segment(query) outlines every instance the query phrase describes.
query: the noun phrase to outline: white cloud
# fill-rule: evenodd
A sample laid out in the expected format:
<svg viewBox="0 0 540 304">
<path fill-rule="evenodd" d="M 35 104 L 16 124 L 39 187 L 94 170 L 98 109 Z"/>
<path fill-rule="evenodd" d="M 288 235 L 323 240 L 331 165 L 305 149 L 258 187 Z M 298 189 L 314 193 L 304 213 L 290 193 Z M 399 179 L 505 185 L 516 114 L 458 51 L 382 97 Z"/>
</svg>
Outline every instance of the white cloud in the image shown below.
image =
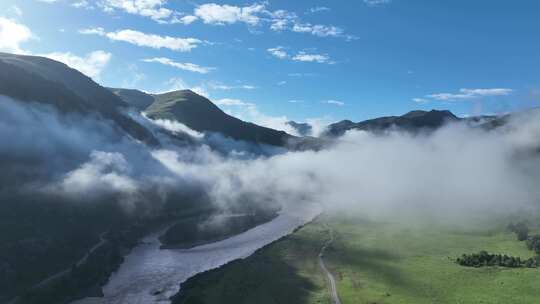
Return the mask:
<svg viewBox="0 0 540 304">
<path fill-rule="evenodd" d="M 276 46 L 278 47 L 266 49 L 272 55 L 278 58 L 283 59 L 288 58 L 288 55 L 284 47 L 280 46 Z"/>
<path fill-rule="evenodd" d="M 90 28 L 78 30 L 80 34 L 89 35 L 96 35 L 105 36 L 106 34 L 106 33 L 103 28 L 99 27 L 93 27 L 95 28 Z"/>
<path fill-rule="evenodd" d="M 181 23 L 187 25 L 191 24 L 192 23 L 197 20 L 198 20 L 198 17 L 196 16 L 191 15 L 187 15 L 178 19 L 178 22 L 172 22 L 175 23 Z"/>
<path fill-rule="evenodd" d="M 106 191 L 117 191 L 129 194 L 134 194 L 137 189 L 137 182 L 130 177 L 129 178 L 130 166 L 122 154 L 117 152 L 111 152 L 93 151 L 90 156 L 90 160 L 79 168 L 67 173 L 61 184 L 62 190 L 69 195 L 92 195 L 97 192 Z"/>
<path fill-rule="evenodd" d="M 292 56 L 292 60 L 297 61 L 305 62 L 309 62 L 326 63 L 331 64 L 333 63 L 327 55 L 321 54 L 309 54 L 305 52 L 302 51 L 297 54 L 293 57 Z"/>
<path fill-rule="evenodd" d="M 318 24 L 302 23 L 300 19 L 296 13 L 281 9 L 272 11 L 266 9 L 269 2 L 265 1 L 247 6 L 236 6 L 232 5 L 211 3 L 203 4 L 195 8 L 192 14 L 179 18 L 174 15 L 172 23 L 177 23 L 190 24 L 200 19 L 206 24 L 222 25 L 240 23 L 244 23 L 252 26 L 256 26 L 261 24 L 268 25 L 272 31 L 281 31 L 288 30 L 303 33 L 308 33 L 320 37 L 341 37 L 350 40 L 356 39 L 355 36 L 345 34 L 343 29 L 336 26 Z M 330 10 L 326 7 L 320 6 L 311 8 L 308 12 L 312 13 Z M 260 33 L 252 28 L 249 31 Z"/>
<path fill-rule="evenodd" d="M 415 103 L 422 104 L 428 103 L 431 102 L 427 99 L 423 98 L 414 98 L 412 99 Z"/>
<path fill-rule="evenodd" d="M 215 104 L 219 106 L 251 106 L 254 104 L 244 102 L 238 99 L 225 98 L 223 99 L 215 100 L 214 103 Z"/>
<path fill-rule="evenodd" d="M 294 61 L 307 62 L 325 63 L 330 64 L 334 64 L 335 62 L 331 60 L 327 54 L 313 54 L 302 51 L 298 52 L 296 55 L 292 56 L 288 54 L 285 50 L 285 48 L 281 46 L 276 47 L 267 49 L 267 52 L 276 57 L 280 59 L 289 59 Z"/>
<path fill-rule="evenodd" d="M 282 86 L 286 84 L 288 82 L 286 81 L 280 81 L 276 84 L 279 86 Z"/>
<path fill-rule="evenodd" d="M 96 4 L 100 7 L 106 12 L 110 13 L 119 10 L 123 11 L 130 14 L 143 16 L 144 17 L 148 17 L 156 21 L 161 22 L 167 22 L 166 20 L 175 14 L 172 10 L 162 7 L 168 1 L 164 0 L 101 0 Z"/>
<path fill-rule="evenodd" d="M 159 92 L 157 93 L 160 93 L 180 90 L 184 90 L 188 89 L 198 94 L 207 98 L 211 97 L 210 96 L 210 95 L 204 86 L 201 85 L 197 86 L 189 86 L 183 79 L 176 77 L 174 77 L 165 82 L 165 84 L 167 87 L 165 91 Z"/>
<path fill-rule="evenodd" d="M 78 0 L 70 5 L 76 8 L 93 9 L 94 7 L 86 0 Z"/>
<path fill-rule="evenodd" d="M 114 41 L 124 41 L 139 46 L 149 47 L 157 49 L 165 48 L 182 52 L 189 52 L 203 42 L 195 38 L 184 38 L 165 36 L 161 36 L 154 34 L 149 34 L 129 29 L 119 30 L 115 32 L 105 32 L 103 28 L 92 28 L 80 30 L 79 33 L 84 34 L 92 34 L 106 37 Z"/>
<path fill-rule="evenodd" d="M 184 63 L 176 62 L 168 58 L 160 57 L 156 58 L 143 59 L 142 61 L 150 63 L 159 63 L 165 65 L 171 66 L 176 68 L 184 70 L 198 73 L 205 74 L 216 68 L 208 67 L 203 67 L 196 64 L 190 63 Z"/>
<path fill-rule="evenodd" d="M 98 50 L 88 54 L 84 57 L 80 57 L 73 54 L 69 52 L 61 53 L 63 52 L 55 52 L 47 54 L 40 55 L 54 60 L 62 62 L 71 67 L 96 80 L 99 80 L 100 75 L 104 68 L 106 67 L 112 56 L 111 54 L 104 51 Z"/>
<path fill-rule="evenodd" d="M 304 24 L 300 23 L 295 23 L 291 31 L 303 33 L 309 33 L 316 36 L 323 37 L 339 37 L 344 34 L 344 30 L 340 28 L 335 26 L 331 26 L 321 25 L 320 24 L 314 25 L 307 23 Z"/>
<path fill-rule="evenodd" d="M 364 3 L 368 5 L 369 6 L 376 6 L 381 5 L 388 4 L 392 1 L 390 0 L 364 0 Z"/>
<path fill-rule="evenodd" d="M 58 0 L 36 0 L 39 2 L 50 3 L 54 3 L 60 1 Z"/>
<path fill-rule="evenodd" d="M 27 53 L 21 48 L 21 44 L 30 40 L 34 37 L 30 29 L 24 25 L 20 24 L 13 20 L 2 17 L 0 17 L 0 51 L 22 54 Z"/>
<path fill-rule="evenodd" d="M 432 99 L 440 101 L 449 101 L 468 100 L 475 99 L 483 97 L 506 96 L 512 93 L 513 89 L 503 88 L 473 89 L 461 88 L 458 93 L 437 93 L 428 95 L 425 97 Z"/>
<path fill-rule="evenodd" d="M 339 106 L 344 106 L 345 104 L 344 102 L 336 100 L 325 100 L 327 101 L 323 101 L 323 103 Z"/>
<path fill-rule="evenodd" d="M 204 137 L 204 134 L 191 129 L 183 124 L 179 122 L 174 120 L 158 119 L 151 119 L 147 117 L 145 113 L 142 113 L 142 116 L 147 119 L 151 122 L 171 132 L 176 133 L 185 133 L 195 138 L 200 138 Z"/>
<path fill-rule="evenodd" d="M 257 13 L 261 13 L 265 8 L 265 4 L 254 4 L 250 6 L 242 7 L 227 5 L 221 5 L 213 3 L 209 3 L 198 6 L 194 11 L 194 15 L 200 18 L 205 24 L 216 24 L 220 25 L 229 24 L 233 24 L 238 22 L 242 22 L 253 26 L 259 24 L 260 20 L 261 20 Z"/>
<path fill-rule="evenodd" d="M 319 12 L 328 11 L 330 10 L 330 8 L 322 6 L 316 6 L 318 7 L 313 7 L 308 10 L 309 13 L 315 13 Z"/>
<path fill-rule="evenodd" d="M 257 89 L 257 87 L 252 85 L 244 85 L 246 84 L 240 85 L 227 85 L 220 83 L 212 82 L 210 83 L 209 84 L 210 88 L 216 90 L 230 90 L 237 89 L 252 90 Z"/>
<path fill-rule="evenodd" d="M 226 113 L 242 120 L 247 121 L 266 127 L 278 130 L 281 130 L 293 135 L 298 135 L 296 130 L 287 123 L 291 120 L 285 116 L 272 116 L 264 114 L 260 111 L 255 103 L 243 101 L 239 99 L 226 98 L 214 101 L 215 104 L 223 108 Z"/>
<path fill-rule="evenodd" d="M 298 19 L 298 17 L 295 13 L 289 12 L 285 10 L 276 10 L 278 11 L 271 12 L 267 12 L 271 19 L 270 21 L 271 23 L 270 29 L 276 31 L 282 31 L 288 29 L 289 29 L 291 23 L 296 22 L 294 21 Z"/>
</svg>

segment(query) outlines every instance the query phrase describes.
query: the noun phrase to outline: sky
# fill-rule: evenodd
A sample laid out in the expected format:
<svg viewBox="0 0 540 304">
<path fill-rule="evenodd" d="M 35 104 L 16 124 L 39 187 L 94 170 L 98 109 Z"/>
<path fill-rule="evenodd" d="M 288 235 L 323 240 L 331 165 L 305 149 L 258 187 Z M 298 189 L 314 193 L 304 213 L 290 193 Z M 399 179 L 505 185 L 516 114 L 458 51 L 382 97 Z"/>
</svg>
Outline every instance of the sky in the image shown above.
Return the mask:
<svg viewBox="0 0 540 304">
<path fill-rule="evenodd" d="M 479 0 L 431 1 L 423 0 L 242 1 L 182 0 L 0 0 L 0 51 L 45 56 L 58 60 L 78 69 L 104 86 L 134 88 L 153 93 L 182 89 L 191 89 L 208 97 L 227 112 L 244 119 L 272 127 L 291 119 L 321 124 L 347 119 L 357 121 L 382 116 L 403 114 L 411 110 L 448 109 L 460 116 L 502 113 L 540 106 L 540 1 Z"/>
</svg>

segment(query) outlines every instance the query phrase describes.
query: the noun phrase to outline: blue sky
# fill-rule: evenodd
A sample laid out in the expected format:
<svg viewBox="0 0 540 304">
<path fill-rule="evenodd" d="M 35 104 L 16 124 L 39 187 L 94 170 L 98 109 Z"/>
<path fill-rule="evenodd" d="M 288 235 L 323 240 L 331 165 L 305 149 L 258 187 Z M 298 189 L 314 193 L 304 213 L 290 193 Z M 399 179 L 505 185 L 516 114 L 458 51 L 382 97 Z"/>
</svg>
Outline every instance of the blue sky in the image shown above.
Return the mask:
<svg viewBox="0 0 540 304">
<path fill-rule="evenodd" d="M 65 62 L 81 70 L 105 86 L 136 88 L 150 92 L 161 92 L 173 89 L 190 88 L 207 95 L 229 113 L 272 127 L 287 119 L 329 121 L 348 119 L 355 121 L 386 115 L 398 115 L 414 109 L 449 109 L 459 115 L 470 115 L 507 112 L 540 105 L 540 1 L 427 1 L 403 0 L 263 1 L 104 0 L 92 1 L 70 0 L 3 0 L 0 4 L 0 50 L 48 56 Z"/>
</svg>

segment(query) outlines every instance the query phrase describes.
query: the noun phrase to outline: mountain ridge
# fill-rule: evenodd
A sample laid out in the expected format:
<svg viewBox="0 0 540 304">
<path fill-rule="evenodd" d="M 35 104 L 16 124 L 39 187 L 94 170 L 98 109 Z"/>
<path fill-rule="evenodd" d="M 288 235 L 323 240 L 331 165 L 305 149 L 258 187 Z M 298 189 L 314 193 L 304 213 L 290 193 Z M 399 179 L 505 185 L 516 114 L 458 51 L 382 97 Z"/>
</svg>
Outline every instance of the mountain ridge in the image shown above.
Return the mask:
<svg viewBox="0 0 540 304">
<path fill-rule="evenodd" d="M 36 102 L 51 105 L 59 111 L 66 113 L 78 113 L 83 114 L 94 113 L 112 121 L 127 134 L 150 145 L 154 146 L 159 143 L 146 128 L 121 112 L 128 107 L 127 103 L 111 92 L 93 81 L 92 79 L 62 63 L 43 57 L 10 54 L 6 53 L 0 53 L 0 94 L 26 102 Z"/>
<path fill-rule="evenodd" d="M 431 130 L 436 129 L 449 122 L 458 121 L 461 119 L 448 110 L 433 110 L 429 111 L 419 110 L 412 110 L 400 116 L 385 116 L 366 120 L 355 123 L 350 120 L 344 120 L 328 125 L 325 135 L 332 137 L 342 136 L 347 131 L 355 129 L 355 130 L 359 130 L 375 132 L 381 132 L 391 128 L 398 128 L 403 130 L 416 132 L 422 130 Z"/>
</svg>

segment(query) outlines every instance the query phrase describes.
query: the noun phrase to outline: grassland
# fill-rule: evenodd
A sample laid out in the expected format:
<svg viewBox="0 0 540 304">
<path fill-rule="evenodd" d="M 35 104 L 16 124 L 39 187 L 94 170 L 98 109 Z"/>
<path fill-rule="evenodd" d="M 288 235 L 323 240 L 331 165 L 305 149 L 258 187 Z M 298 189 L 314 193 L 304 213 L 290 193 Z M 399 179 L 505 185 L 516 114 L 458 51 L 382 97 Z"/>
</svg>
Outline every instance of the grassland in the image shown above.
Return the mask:
<svg viewBox="0 0 540 304">
<path fill-rule="evenodd" d="M 183 286 L 183 294 L 175 303 L 330 303 L 326 283 L 316 262 L 317 252 L 328 237 L 324 222 L 334 231 L 335 240 L 325 254 L 326 264 L 335 277 L 342 303 L 365 303 L 374 304 L 413 303 L 417 304 L 428 303 L 540 303 L 540 269 L 513 269 L 496 267 L 470 268 L 457 265 L 454 259 L 462 254 L 483 250 L 526 258 L 533 256 L 523 242 L 518 242 L 514 234 L 505 229 L 508 222 L 502 220 L 491 222 L 480 221 L 458 224 L 445 224 L 438 221 L 421 220 L 369 219 L 358 215 L 343 214 L 331 216 L 324 216 L 285 239 L 267 247 L 248 259 L 233 263 L 218 270 L 199 275 Z M 532 228 L 538 233 L 538 226 Z"/>
<path fill-rule="evenodd" d="M 363 220 L 353 217 L 340 216 L 328 219 L 329 224 L 336 232 L 336 240 L 326 255 L 327 263 L 336 276 L 338 284 L 338 290 L 343 303 L 520 303 L 540 303 L 540 269 L 514 269 L 494 267 L 478 268 L 468 268 L 457 265 L 454 261 L 457 256 L 482 250 L 527 258 L 533 256 L 523 242 L 518 242 L 514 234 L 507 232 L 503 223 L 484 223 L 480 226 L 471 224 L 453 225 L 430 222 L 377 221 Z"/>
</svg>

